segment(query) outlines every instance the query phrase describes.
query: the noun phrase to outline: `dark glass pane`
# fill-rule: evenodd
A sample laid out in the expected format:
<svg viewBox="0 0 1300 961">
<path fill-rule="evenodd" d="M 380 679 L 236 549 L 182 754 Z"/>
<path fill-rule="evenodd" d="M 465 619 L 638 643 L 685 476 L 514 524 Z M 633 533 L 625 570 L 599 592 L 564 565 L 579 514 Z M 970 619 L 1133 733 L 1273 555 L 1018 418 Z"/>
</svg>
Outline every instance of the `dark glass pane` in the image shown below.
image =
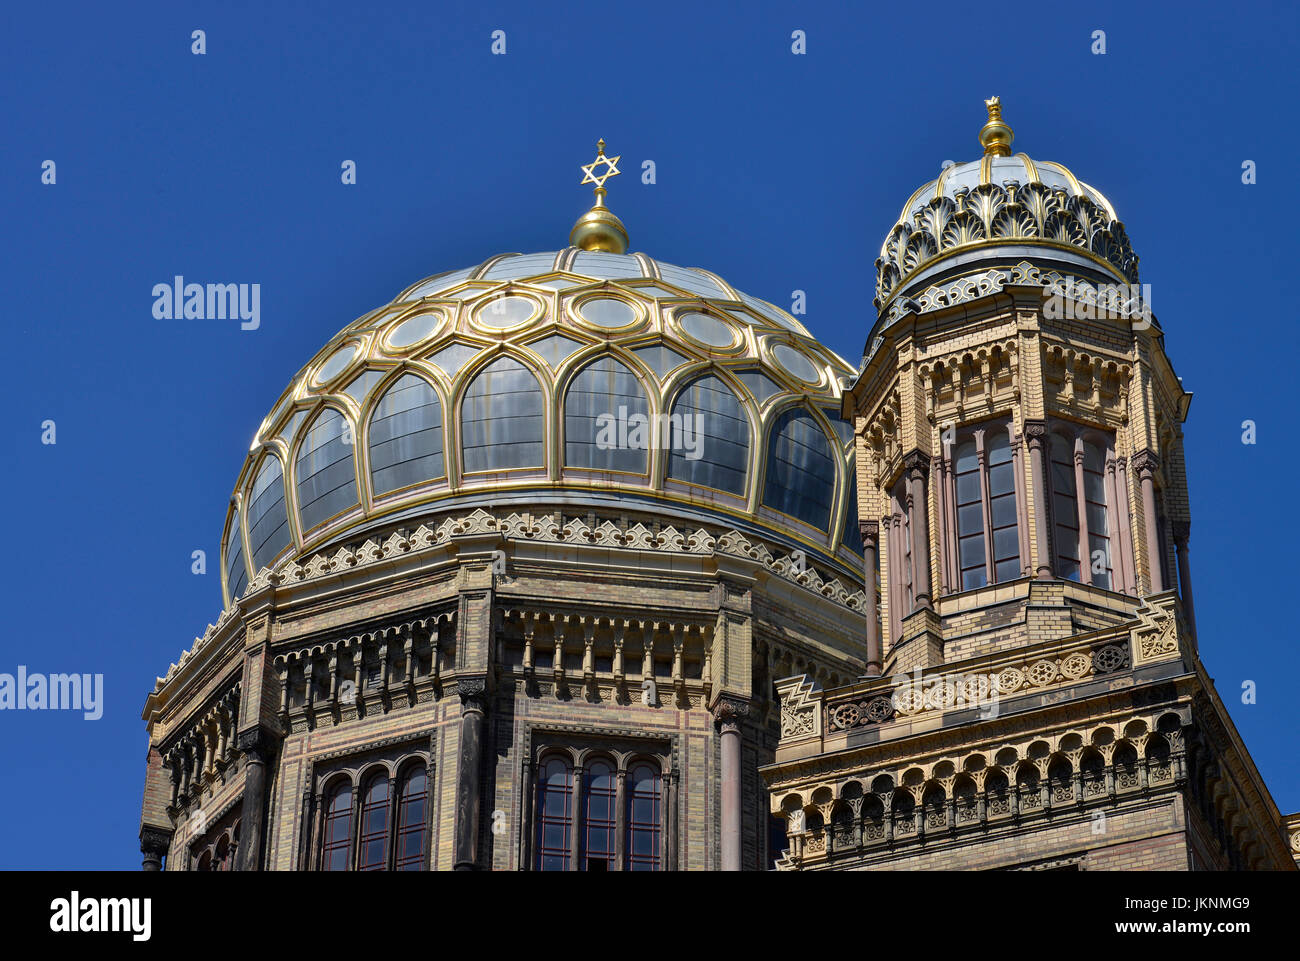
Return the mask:
<svg viewBox="0 0 1300 961">
<path fill-rule="evenodd" d="M 543 435 L 544 431 L 543 396 L 534 375 L 520 363 L 508 357 L 501 357 L 478 374 L 468 388 L 462 407 L 462 422 L 464 469 L 466 473 L 543 466 Z"/>
<path fill-rule="evenodd" d="M 296 464 L 298 496 L 303 531 L 308 531 L 358 503 L 353 463 L 353 435 L 344 417 L 332 408 L 326 408 L 318 415 L 305 435 L 298 453 Z"/>
<path fill-rule="evenodd" d="M 782 414 L 773 425 L 769 442 L 764 502 L 767 506 L 797 518 L 820 530 L 827 530 L 835 486 L 836 470 L 830 441 L 809 412 L 796 408 Z"/>
<path fill-rule="evenodd" d="M 749 423 L 739 400 L 716 375 L 707 375 L 694 381 L 679 393 L 671 412 L 689 429 L 689 435 L 678 435 L 681 442 L 675 442 L 670 453 L 668 477 L 735 494 L 745 494 L 749 446 Z"/>
<path fill-rule="evenodd" d="M 253 565 L 255 571 L 260 571 L 291 544 L 286 511 L 282 468 L 279 460 L 273 456 L 266 456 L 251 489 L 248 504 L 248 519 Z"/>
<path fill-rule="evenodd" d="M 994 558 L 1003 559 L 1013 556 L 1018 556 L 1019 550 L 1018 534 L 1015 528 L 1006 528 L 995 531 L 994 536 Z"/>
<path fill-rule="evenodd" d="M 956 478 L 956 491 L 958 504 L 978 503 L 981 497 L 981 491 L 978 471 L 967 474 L 959 474 Z"/>
<path fill-rule="evenodd" d="M 999 582 L 1013 580 L 1021 576 L 1020 563 L 1018 557 L 1000 561 L 995 565 L 995 573 Z"/>
<path fill-rule="evenodd" d="M 984 541 L 982 534 L 959 539 L 960 550 L 959 548 L 960 562 L 962 567 L 968 567 L 974 565 L 983 565 L 985 560 Z"/>
<path fill-rule="evenodd" d="M 1014 527 L 1017 522 L 1017 509 L 1014 495 L 1005 495 L 991 499 L 992 519 L 994 528 L 998 528 L 1010 526 Z"/>
<path fill-rule="evenodd" d="M 376 494 L 383 494 L 440 477 L 444 475 L 441 404 L 433 387 L 421 378 L 408 373 L 395 382 L 377 404 L 370 423 L 369 448 L 373 486 Z"/>
<path fill-rule="evenodd" d="M 958 533 L 963 536 L 983 531 L 983 513 L 981 505 L 977 502 L 976 503 L 958 508 L 957 514 L 958 522 Z"/>
<path fill-rule="evenodd" d="M 1006 463 L 990 467 L 988 472 L 990 497 L 1014 493 L 1014 472 L 1011 463 Z"/>
<path fill-rule="evenodd" d="M 957 473 L 966 473 L 976 471 L 978 466 L 977 451 L 975 443 L 971 440 L 959 445 L 955 451 L 954 460 L 955 469 Z"/>
<path fill-rule="evenodd" d="M 965 590 L 975 589 L 984 586 L 986 582 L 985 570 L 982 565 L 979 567 L 964 571 L 962 575 L 962 589 Z"/>
<path fill-rule="evenodd" d="M 610 357 L 602 357 L 583 369 L 570 385 L 565 401 L 565 461 L 569 466 L 592 469 L 644 473 L 647 468 L 647 450 L 659 446 L 655 428 L 648 421 L 649 409 L 647 395 L 639 379 L 622 364 Z"/>
</svg>

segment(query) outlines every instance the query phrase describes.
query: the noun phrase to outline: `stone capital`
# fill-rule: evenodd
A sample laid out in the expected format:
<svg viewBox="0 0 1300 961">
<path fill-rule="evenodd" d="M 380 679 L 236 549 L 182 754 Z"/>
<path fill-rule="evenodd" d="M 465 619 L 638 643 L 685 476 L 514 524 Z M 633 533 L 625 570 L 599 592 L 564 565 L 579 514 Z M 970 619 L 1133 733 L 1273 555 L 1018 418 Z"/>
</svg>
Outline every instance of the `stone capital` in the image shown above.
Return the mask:
<svg viewBox="0 0 1300 961">
<path fill-rule="evenodd" d="M 1131 459 L 1131 463 L 1135 471 L 1140 475 L 1150 472 L 1154 474 L 1159 468 L 1159 458 L 1157 454 L 1148 449 L 1139 451 L 1133 454 Z"/>
<path fill-rule="evenodd" d="M 1190 536 L 1190 521 L 1173 521 L 1171 526 L 1172 528 L 1172 535 L 1176 545 L 1182 548 L 1186 546 Z"/>
<path fill-rule="evenodd" d="M 872 520 L 859 520 L 859 526 L 860 534 L 863 540 L 872 542 L 873 546 L 879 537 L 879 522 Z"/>
<path fill-rule="evenodd" d="M 276 749 L 279 739 L 277 735 L 263 727 L 259 725 L 240 732 L 237 736 L 236 743 L 236 748 L 252 762 L 266 762 Z"/>
<path fill-rule="evenodd" d="M 142 825 L 139 835 L 141 853 L 161 856 L 166 854 L 170 846 L 173 831 L 155 826 L 149 825 Z"/>
<path fill-rule="evenodd" d="M 903 456 L 902 462 L 904 469 L 910 473 L 915 471 L 919 471 L 923 473 L 928 473 L 930 465 L 930 459 L 929 455 L 919 449 L 914 449 Z"/>
<path fill-rule="evenodd" d="M 457 692 L 460 698 L 463 711 L 485 711 L 487 704 L 487 686 L 485 677 L 468 677 L 457 679 Z"/>
<path fill-rule="evenodd" d="M 724 730 L 736 730 L 742 720 L 750 714 L 750 705 L 747 700 L 729 695 L 721 695 L 712 709 L 713 716 L 721 725 Z"/>
</svg>

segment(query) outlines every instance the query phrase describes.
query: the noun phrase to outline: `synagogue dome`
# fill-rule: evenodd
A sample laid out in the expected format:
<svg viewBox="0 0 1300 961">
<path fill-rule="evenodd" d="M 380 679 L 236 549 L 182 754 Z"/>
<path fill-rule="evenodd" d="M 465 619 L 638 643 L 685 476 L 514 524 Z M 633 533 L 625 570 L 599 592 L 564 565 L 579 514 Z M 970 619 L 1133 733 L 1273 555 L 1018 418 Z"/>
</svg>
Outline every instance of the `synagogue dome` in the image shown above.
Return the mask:
<svg viewBox="0 0 1300 961">
<path fill-rule="evenodd" d="M 839 415 L 842 381 L 855 372 L 784 310 L 737 290 L 709 271 L 674 266 L 640 254 L 569 247 L 555 252 L 498 255 L 480 264 L 426 278 L 337 333 L 295 377 L 257 430 L 231 500 L 222 541 L 222 572 L 226 603 L 242 595 L 257 571 L 469 507 L 533 513 L 615 511 L 639 522 L 670 524 L 685 532 L 710 523 L 776 542 L 850 575 L 861 567 L 854 491 L 852 429 Z"/>
</svg>

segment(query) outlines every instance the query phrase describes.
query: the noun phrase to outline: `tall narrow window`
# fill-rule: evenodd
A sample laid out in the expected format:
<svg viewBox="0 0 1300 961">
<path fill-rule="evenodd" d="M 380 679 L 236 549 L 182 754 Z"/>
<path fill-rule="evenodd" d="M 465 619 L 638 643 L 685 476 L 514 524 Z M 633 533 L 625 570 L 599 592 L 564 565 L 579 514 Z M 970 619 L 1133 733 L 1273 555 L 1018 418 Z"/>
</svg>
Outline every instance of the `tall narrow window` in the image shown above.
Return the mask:
<svg viewBox="0 0 1300 961">
<path fill-rule="evenodd" d="M 349 867 L 351 845 L 352 795 L 350 784 L 344 783 L 339 786 L 330 794 L 327 802 L 323 828 L 323 845 L 322 870 L 331 871 L 347 871 Z"/>
<path fill-rule="evenodd" d="M 958 547 L 958 563 L 962 590 L 981 587 L 987 582 L 986 571 L 983 503 L 979 459 L 975 441 L 971 438 L 957 447 L 954 463 L 956 495 Z"/>
<path fill-rule="evenodd" d="M 1016 476 L 1009 435 L 1005 430 L 996 429 L 989 432 L 987 445 L 989 513 L 992 536 L 991 559 L 996 582 L 1015 580 L 1022 572 L 1017 511 Z"/>
<path fill-rule="evenodd" d="M 570 835 L 573 825 L 571 768 L 562 758 L 551 758 L 542 765 L 539 772 L 537 806 L 538 815 L 537 868 L 544 871 L 564 871 L 570 869 Z"/>
<path fill-rule="evenodd" d="M 888 536 L 887 545 L 889 577 L 888 589 L 889 593 L 891 638 L 895 644 L 900 640 L 902 631 L 902 620 L 913 611 L 913 588 L 910 522 L 905 478 L 894 487 L 891 498 L 891 514 L 888 520 Z"/>
<path fill-rule="evenodd" d="M 427 793 L 427 777 L 424 767 L 414 765 L 408 768 L 402 783 L 398 806 L 396 851 L 395 856 L 395 868 L 399 871 L 416 871 L 424 869 L 424 846 L 426 833 Z"/>
<path fill-rule="evenodd" d="M 615 856 L 616 780 L 614 768 L 607 762 L 598 760 L 591 763 L 585 774 L 583 791 L 584 813 L 584 824 L 583 868 L 588 871 L 606 871 L 614 869 Z"/>
<path fill-rule="evenodd" d="M 627 774 L 628 809 L 627 820 L 627 868 L 633 871 L 655 871 L 659 869 L 660 859 L 661 821 L 661 774 L 650 764 L 642 762 L 634 765 Z"/>
<path fill-rule="evenodd" d="M 1083 446 L 1083 469 L 1085 512 L 1089 542 L 1090 582 L 1094 585 L 1110 590 L 1113 582 L 1112 554 L 1105 480 L 1105 451 L 1095 443 L 1085 442 Z"/>
<path fill-rule="evenodd" d="M 1055 549 L 1056 575 L 1062 579 L 1081 580 L 1079 548 L 1079 532 L 1073 444 L 1061 433 L 1052 433 L 1050 443 L 1052 506 L 1054 522 L 1053 537 Z"/>
<path fill-rule="evenodd" d="M 389 783 L 386 775 L 381 774 L 373 777 L 368 781 L 363 796 L 358 871 L 387 870 L 387 860 L 389 825 Z"/>
<path fill-rule="evenodd" d="M 1051 468 L 1049 479 L 1053 542 L 1056 576 L 1111 590 L 1123 590 L 1115 570 L 1116 558 L 1126 550 L 1122 525 L 1117 530 L 1114 519 L 1117 515 L 1115 502 L 1124 503 L 1123 482 L 1114 477 L 1113 459 L 1108 473 L 1107 461 L 1113 457 L 1111 439 L 1097 431 L 1061 423 L 1053 427 L 1050 444 Z"/>
</svg>

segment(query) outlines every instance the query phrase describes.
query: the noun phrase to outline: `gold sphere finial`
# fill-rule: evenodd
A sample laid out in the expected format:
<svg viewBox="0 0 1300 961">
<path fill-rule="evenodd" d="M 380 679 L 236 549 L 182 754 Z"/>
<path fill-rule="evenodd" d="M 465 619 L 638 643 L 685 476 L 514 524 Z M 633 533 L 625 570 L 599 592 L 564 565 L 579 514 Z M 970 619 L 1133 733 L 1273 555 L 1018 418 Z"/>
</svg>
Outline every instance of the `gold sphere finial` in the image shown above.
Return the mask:
<svg viewBox="0 0 1300 961">
<path fill-rule="evenodd" d="M 592 183 L 596 185 L 594 189 L 595 203 L 574 225 L 570 234 L 570 244 L 584 250 L 626 253 L 629 241 L 625 226 L 605 205 L 606 189 L 604 185 L 608 178 L 621 174 L 616 165 L 622 155 L 609 158 L 605 156 L 605 142 L 602 137 L 597 144 L 598 156 L 591 164 L 583 165 L 584 178 L 580 184 Z M 605 169 L 600 173 L 595 172 L 602 164 Z"/>
<path fill-rule="evenodd" d="M 989 118 L 979 133 L 979 140 L 983 148 L 985 156 L 1010 156 L 1014 134 L 1011 128 L 1003 121 L 1000 100 L 997 95 L 985 101 Z"/>
</svg>

